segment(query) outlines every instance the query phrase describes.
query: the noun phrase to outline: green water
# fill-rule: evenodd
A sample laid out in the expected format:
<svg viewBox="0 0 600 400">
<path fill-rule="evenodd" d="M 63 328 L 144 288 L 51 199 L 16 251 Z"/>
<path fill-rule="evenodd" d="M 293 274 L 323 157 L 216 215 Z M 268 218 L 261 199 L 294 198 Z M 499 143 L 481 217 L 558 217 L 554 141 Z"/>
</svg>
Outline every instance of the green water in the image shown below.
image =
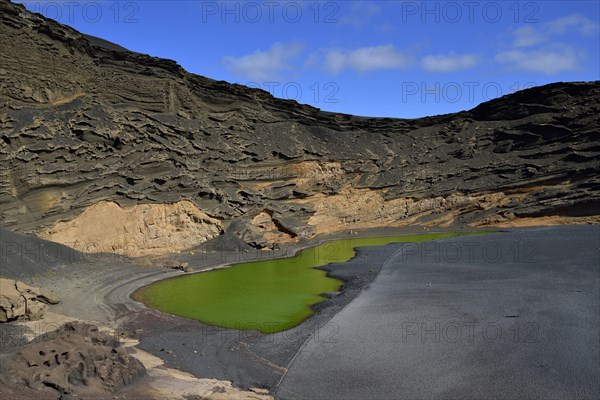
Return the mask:
<svg viewBox="0 0 600 400">
<path fill-rule="evenodd" d="M 246 330 L 253 329 L 266 333 L 280 332 L 294 327 L 313 314 L 311 305 L 324 300 L 322 293 L 339 291 L 342 281 L 326 276 L 326 272 L 314 268 L 331 263 L 348 261 L 355 256 L 354 247 L 377 246 L 400 242 L 422 242 L 459 235 L 458 233 L 441 233 L 367 238 L 360 238 L 330 241 L 302 251 L 290 258 L 240 263 L 228 268 L 187 275 L 160 281 L 140 289 L 133 294 L 135 299 L 164 312 L 222 327 Z"/>
</svg>

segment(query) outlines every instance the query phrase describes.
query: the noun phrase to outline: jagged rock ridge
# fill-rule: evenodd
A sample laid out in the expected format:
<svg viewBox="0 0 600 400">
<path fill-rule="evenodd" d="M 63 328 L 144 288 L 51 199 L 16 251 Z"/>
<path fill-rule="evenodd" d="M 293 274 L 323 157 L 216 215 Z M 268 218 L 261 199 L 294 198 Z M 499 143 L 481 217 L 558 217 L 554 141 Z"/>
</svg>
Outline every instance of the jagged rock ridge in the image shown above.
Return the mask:
<svg viewBox="0 0 600 400">
<path fill-rule="evenodd" d="M 59 221 L 74 221 L 63 226 L 78 225 L 76 217 L 98 202 L 117 202 L 122 208 L 142 204 L 174 204 L 186 199 L 205 215 L 194 230 L 228 232 L 257 247 L 270 247 L 275 241 L 291 242 L 320 233 L 369 227 L 413 225 L 472 226 L 543 223 L 597 222 L 600 211 L 599 146 L 600 106 L 600 82 L 558 83 L 526 90 L 487 102 L 469 111 L 419 119 L 367 118 L 323 112 L 313 107 L 271 97 L 267 92 L 186 73 L 176 62 L 93 44 L 78 32 L 2 0 L 0 4 L 0 131 L 0 158 L 2 162 L 0 197 L 2 225 L 18 232 L 32 232 L 50 238 L 73 237 L 73 231 L 60 231 Z M 165 223 L 166 230 L 187 229 Z M 148 250 L 143 243 L 134 243 L 144 253 Z M 111 252 L 114 246 L 108 237 L 106 245 Z M 210 237 L 199 235 L 198 243 Z"/>
</svg>

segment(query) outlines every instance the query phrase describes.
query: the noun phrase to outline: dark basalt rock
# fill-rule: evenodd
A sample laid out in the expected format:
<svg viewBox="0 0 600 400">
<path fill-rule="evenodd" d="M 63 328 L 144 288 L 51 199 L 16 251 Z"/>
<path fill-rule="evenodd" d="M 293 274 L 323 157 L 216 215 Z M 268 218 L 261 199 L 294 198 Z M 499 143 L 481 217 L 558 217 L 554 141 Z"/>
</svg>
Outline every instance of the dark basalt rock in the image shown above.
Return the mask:
<svg viewBox="0 0 600 400">
<path fill-rule="evenodd" d="M 481 104 L 470 111 L 418 119 L 368 118 L 326 112 L 291 101 L 274 98 L 266 92 L 188 73 L 174 62 L 128 51 L 96 38 L 91 38 L 9 2 L 0 0 L 0 161 L 0 215 L 3 227 L 22 232 L 41 232 L 61 220 L 69 220 L 100 200 L 113 200 L 124 206 L 139 203 L 168 203 L 187 198 L 211 216 L 229 223 L 240 220 L 230 231 L 245 236 L 249 243 L 264 245 L 259 233 L 244 227 L 263 210 L 271 209 L 282 227 L 301 238 L 315 232 L 307 221 L 315 213 L 311 198 L 336 195 L 352 188 L 379 191 L 383 199 L 427 199 L 441 196 L 523 191 L 540 186 L 557 187 L 483 210 L 481 206 L 444 208 L 458 215 L 453 224 L 474 223 L 495 213 L 505 216 L 598 215 L 599 188 L 600 82 L 559 83 L 528 89 Z M 381 225 L 390 223 L 382 214 Z"/>
</svg>

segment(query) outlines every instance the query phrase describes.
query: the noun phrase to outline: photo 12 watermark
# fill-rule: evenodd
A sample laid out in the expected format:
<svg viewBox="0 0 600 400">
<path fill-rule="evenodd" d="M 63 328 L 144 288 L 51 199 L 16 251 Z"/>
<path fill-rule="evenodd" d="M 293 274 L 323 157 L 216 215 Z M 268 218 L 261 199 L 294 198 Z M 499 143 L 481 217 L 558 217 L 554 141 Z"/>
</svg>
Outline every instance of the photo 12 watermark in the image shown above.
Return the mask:
<svg viewBox="0 0 600 400">
<path fill-rule="evenodd" d="M 308 85 L 304 85 L 298 82 L 290 81 L 291 82 L 269 81 L 260 82 L 253 81 L 243 84 L 251 88 L 265 90 L 273 96 L 287 100 L 292 100 L 301 103 L 320 104 L 318 103 L 331 104 L 335 104 L 340 102 L 339 95 L 340 89 L 338 84 L 332 81 L 324 82 L 314 82 Z"/>
<path fill-rule="evenodd" d="M 406 243 L 396 253 L 396 259 L 402 263 L 418 262 L 423 263 L 445 263 L 454 264 L 459 263 L 472 264 L 481 262 L 486 263 L 539 263 L 539 247 L 537 243 L 529 241 L 514 241 L 510 243 L 498 243 L 486 240 L 486 241 L 452 241 L 442 242 L 434 241 L 415 243 Z"/>
<path fill-rule="evenodd" d="M 487 322 L 485 323 L 469 321 L 425 322 L 408 321 L 401 323 L 401 330 L 400 335 L 402 344 L 414 343 L 429 344 L 448 343 L 490 343 L 502 341 L 525 344 L 530 343 L 539 343 L 541 334 L 539 324 L 533 321 L 517 321 L 509 324 L 498 322 Z M 505 318 L 513 318 L 516 316 L 508 316 Z"/>
<path fill-rule="evenodd" d="M 9 240 L 0 242 L 0 261 L 4 266 L 11 262 L 45 264 L 51 264 L 59 262 L 73 262 L 83 259 L 78 251 L 73 248 L 64 246 L 58 243 L 41 241 L 13 241 Z"/>
<path fill-rule="evenodd" d="M 540 11 L 539 3 L 530 1 L 400 1 L 401 13 L 400 19 L 402 23 L 416 22 L 427 23 L 498 23 L 504 21 L 511 21 L 515 23 L 527 23 L 531 24 L 540 22 L 538 18 Z"/>
<path fill-rule="evenodd" d="M 139 22 L 140 12 L 140 2 L 134 1 L 24 1 L 22 3 L 29 11 L 40 14 L 47 18 L 55 20 L 61 23 L 69 23 L 82 22 L 89 23 L 110 22 L 117 24 L 134 24 Z"/>
<path fill-rule="evenodd" d="M 338 16 L 340 8 L 337 2 L 329 1 L 322 2 L 318 1 L 240 1 L 201 1 L 201 23 L 215 22 L 226 23 L 268 23 L 272 24 L 277 22 L 298 23 L 306 21 L 318 24 L 334 24 L 339 22 Z"/>
<path fill-rule="evenodd" d="M 511 84 L 504 84 L 494 81 L 480 82 L 482 81 L 468 81 L 460 82 L 456 81 L 444 82 L 404 81 L 401 85 L 401 103 L 415 102 L 428 103 L 455 103 L 466 102 L 474 104 L 478 104 L 482 101 L 487 101 L 522 90 L 528 89 L 537 86 L 537 83 L 532 81 L 524 82 L 515 82 Z"/>
<path fill-rule="evenodd" d="M 212 325 L 201 325 L 197 335 L 201 342 L 209 342 L 213 340 L 242 342 L 248 339 L 256 339 L 257 332 L 261 332 L 263 336 L 262 341 L 269 343 L 297 343 L 298 339 L 298 333 L 294 329 L 299 323 L 288 323 L 264 321 L 258 322 L 259 321 L 235 325 L 232 329 L 228 328 L 223 328 Z M 319 324 L 302 331 L 302 336 L 307 338 L 307 342 L 330 344 L 339 343 L 340 326 L 335 322 L 330 320 L 323 324 Z"/>
</svg>

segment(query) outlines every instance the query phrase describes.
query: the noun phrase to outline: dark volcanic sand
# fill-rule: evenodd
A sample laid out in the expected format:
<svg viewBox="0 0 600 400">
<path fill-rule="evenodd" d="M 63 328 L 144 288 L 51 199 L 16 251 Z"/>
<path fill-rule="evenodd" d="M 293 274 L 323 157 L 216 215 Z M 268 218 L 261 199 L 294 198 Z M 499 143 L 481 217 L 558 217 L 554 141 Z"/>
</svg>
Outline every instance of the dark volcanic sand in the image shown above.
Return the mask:
<svg viewBox="0 0 600 400">
<path fill-rule="evenodd" d="M 310 342 L 302 349 L 275 392 L 280 399 L 459 399 L 541 399 L 557 398 L 600 399 L 600 324 L 598 311 L 600 304 L 600 226 L 581 226 L 531 229 L 483 236 L 450 238 L 438 243 L 452 246 L 395 245 L 396 255 L 386 263 L 377 279 L 346 308 L 329 322 L 338 329 L 332 340 Z M 464 250 L 462 257 L 457 257 L 458 249 Z"/>
</svg>

